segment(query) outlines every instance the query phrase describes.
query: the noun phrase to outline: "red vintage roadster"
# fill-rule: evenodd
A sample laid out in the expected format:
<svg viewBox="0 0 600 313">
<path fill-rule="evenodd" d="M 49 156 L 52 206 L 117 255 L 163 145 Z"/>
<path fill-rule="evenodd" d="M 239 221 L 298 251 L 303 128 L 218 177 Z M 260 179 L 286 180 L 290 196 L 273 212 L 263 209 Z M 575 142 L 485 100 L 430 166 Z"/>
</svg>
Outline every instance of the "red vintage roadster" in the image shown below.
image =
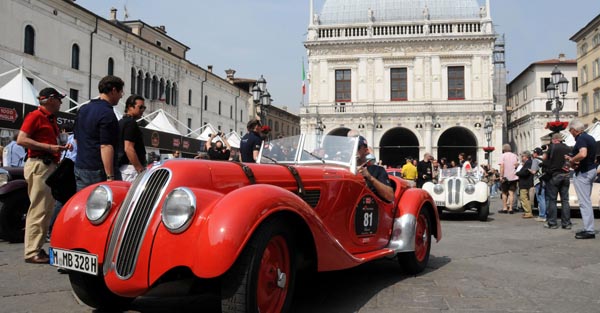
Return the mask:
<svg viewBox="0 0 600 313">
<path fill-rule="evenodd" d="M 91 186 L 78 193 L 65 205 L 57 219 L 52 233 L 50 255 L 52 265 L 67 269 L 73 290 L 82 301 L 92 307 L 103 309 L 121 308 L 158 285 L 178 279 L 191 278 L 199 285 L 218 286 L 223 312 L 284 312 L 289 310 L 298 270 L 332 271 L 350 268 L 376 259 L 397 257 L 406 272 L 415 274 L 424 270 L 429 259 L 432 236 L 441 240 L 441 229 L 435 204 L 425 191 L 410 187 L 400 179 L 390 176 L 395 192 L 394 203 L 386 203 L 369 189 L 361 175 L 357 175 L 357 138 L 329 136 L 314 138 L 302 135 L 273 141 L 263 147 L 257 164 L 177 159 L 154 164 L 133 182 L 107 182 Z"/>
</svg>

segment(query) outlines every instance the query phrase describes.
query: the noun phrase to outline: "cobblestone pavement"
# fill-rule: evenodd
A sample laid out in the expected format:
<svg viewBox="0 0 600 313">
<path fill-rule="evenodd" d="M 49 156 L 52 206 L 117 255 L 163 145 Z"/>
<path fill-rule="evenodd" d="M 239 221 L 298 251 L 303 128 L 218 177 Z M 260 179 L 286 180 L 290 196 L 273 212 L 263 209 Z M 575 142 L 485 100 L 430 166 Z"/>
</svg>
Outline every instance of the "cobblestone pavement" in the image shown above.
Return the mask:
<svg viewBox="0 0 600 313">
<path fill-rule="evenodd" d="M 600 312 L 600 239 L 574 240 L 575 231 L 581 227 L 581 220 L 573 218 L 574 230 L 549 230 L 542 227 L 543 223 L 521 219 L 520 214 L 510 215 L 491 214 L 489 222 L 479 222 L 474 214 L 444 214 L 442 222 L 443 238 L 441 242 L 433 244 L 429 266 L 424 273 L 416 277 L 403 275 L 399 265 L 391 260 L 381 260 L 350 270 L 318 274 L 302 278 L 296 291 L 293 312 L 365 312 L 560 312 Z M 79 303 L 72 295 L 67 275 L 62 275 L 49 266 L 25 264 L 22 260 L 22 245 L 0 242 L 0 312 L 94 312 L 91 308 Z M 218 312 L 218 303 L 215 298 L 186 296 L 162 298 L 144 297 L 135 301 L 129 312 Z M 492 207 L 493 213 L 498 206 L 495 198 Z"/>
</svg>

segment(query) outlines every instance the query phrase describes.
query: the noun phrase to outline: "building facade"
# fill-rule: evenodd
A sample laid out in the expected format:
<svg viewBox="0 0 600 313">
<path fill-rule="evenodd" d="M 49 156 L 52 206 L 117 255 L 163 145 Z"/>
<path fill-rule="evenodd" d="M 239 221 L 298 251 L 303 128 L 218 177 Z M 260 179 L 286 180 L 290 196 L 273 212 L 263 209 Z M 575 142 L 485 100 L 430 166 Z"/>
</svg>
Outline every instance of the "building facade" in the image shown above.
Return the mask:
<svg viewBox="0 0 600 313">
<path fill-rule="evenodd" d="M 97 84 L 102 77 L 110 73 L 120 77 L 126 82 L 124 99 L 134 93 L 146 97 L 148 108 L 146 115 L 160 108 L 176 118 L 172 122 L 183 135 L 189 133 L 189 129 L 197 129 L 208 123 L 225 132 L 235 131 L 242 135 L 246 132 L 245 125 L 253 115 L 254 109 L 250 93 L 188 60 L 185 55 L 190 48 L 168 35 L 165 26 L 153 27 L 141 21 L 118 21 L 116 10 L 106 11 L 109 17 L 105 19 L 68 0 L 8 0 L 0 2 L 0 18 L 6 26 L 0 29 L 0 72 L 4 72 L 21 65 L 80 103 L 98 95 Z M 45 83 L 34 77 L 28 77 L 38 90 L 47 87 Z M 62 109 L 66 110 L 76 104 L 64 102 Z M 5 83 L 10 77 L 0 77 L 0 84 Z"/>
<path fill-rule="evenodd" d="M 569 89 L 563 102 L 563 107 L 560 112 L 559 119 L 567 122 L 577 116 L 578 87 L 577 60 L 567 60 L 562 53 L 558 59 L 553 59 L 536 62 L 529 66 L 508 84 L 508 103 L 507 107 L 508 121 L 507 129 L 509 141 L 515 151 L 531 150 L 536 147 L 548 142 L 548 135 L 551 131 L 545 128 L 547 123 L 556 120 L 555 109 L 553 104 L 548 103 L 546 88 L 551 81 L 551 74 L 556 66 L 569 81 Z"/>
<path fill-rule="evenodd" d="M 300 117 L 296 115 L 289 112 L 285 106 L 281 108 L 271 105 L 266 112 L 266 123 L 271 129 L 271 138 L 274 139 L 280 136 L 285 137 L 299 135 L 300 133 Z"/>
<path fill-rule="evenodd" d="M 311 17 L 305 46 L 308 54 L 309 88 L 308 105 L 301 108 L 301 131 L 310 134 L 346 135 L 348 131 L 355 130 L 367 138 L 375 152 L 385 165 L 396 166 L 403 164 L 405 157 L 422 157 L 425 152 L 432 152 L 435 157 L 456 160 L 458 153 L 463 152 L 486 164 L 482 148 L 488 145 L 483 125 L 486 119 L 492 120 L 493 129 L 489 143 L 499 151 L 502 144 L 502 118 L 504 103 L 494 103 L 494 44 L 496 37 L 492 25 L 489 2 L 482 8 L 476 0 L 442 0 L 428 1 L 426 5 L 416 0 L 366 0 L 350 4 L 342 0 L 326 0 L 320 13 L 315 13 L 311 0 Z M 492 163 L 495 164 L 496 155 L 492 154 Z"/>
<path fill-rule="evenodd" d="M 600 24 L 600 14 L 591 21 L 574 35 L 569 39 L 577 44 L 577 68 L 579 75 L 579 115 L 584 123 L 590 124 L 600 119 Z"/>
</svg>

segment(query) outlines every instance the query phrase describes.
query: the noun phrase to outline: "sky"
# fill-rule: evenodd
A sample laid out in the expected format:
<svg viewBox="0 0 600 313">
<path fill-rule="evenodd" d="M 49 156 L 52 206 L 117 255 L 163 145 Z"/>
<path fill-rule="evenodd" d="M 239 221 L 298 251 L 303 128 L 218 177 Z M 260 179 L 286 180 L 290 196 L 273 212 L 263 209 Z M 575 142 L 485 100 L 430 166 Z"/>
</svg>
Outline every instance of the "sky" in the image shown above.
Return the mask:
<svg viewBox="0 0 600 313">
<path fill-rule="evenodd" d="M 287 106 L 292 113 L 298 113 L 302 98 L 301 90 L 302 62 L 306 62 L 306 51 L 303 45 L 309 20 L 309 0 L 199 0 L 193 1 L 171 0 L 77 0 L 78 4 L 107 19 L 111 7 L 118 8 L 118 18 L 122 20 L 125 6 L 130 20 L 141 20 L 151 25 L 166 25 L 167 34 L 190 47 L 186 58 L 204 68 L 213 64 L 215 74 L 225 77 L 225 70 L 231 68 L 236 70 L 236 78 L 257 78 L 263 75 L 267 81 L 267 87 L 274 100 L 273 104 L 280 107 Z M 565 53 L 568 59 L 576 59 L 576 45 L 568 39 L 600 13 L 600 0 L 491 0 L 491 12 L 496 32 L 506 36 L 506 58 L 509 81 L 534 62 L 558 57 L 559 53 Z M 319 12 L 325 0 L 315 0 L 315 9 Z M 480 5 L 485 5 L 485 0 L 479 0 Z"/>
</svg>

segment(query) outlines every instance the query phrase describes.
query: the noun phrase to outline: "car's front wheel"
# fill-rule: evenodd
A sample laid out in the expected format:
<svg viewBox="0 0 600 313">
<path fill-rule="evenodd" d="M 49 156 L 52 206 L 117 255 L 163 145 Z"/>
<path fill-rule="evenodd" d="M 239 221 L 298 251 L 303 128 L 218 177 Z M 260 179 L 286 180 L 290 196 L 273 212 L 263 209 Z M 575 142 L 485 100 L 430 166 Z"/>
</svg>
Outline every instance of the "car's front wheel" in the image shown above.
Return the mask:
<svg viewBox="0 0 600 313">
<path fill-rule="evenodd" d="M 221 305 L 223 313 L 239 313 L 243 312 L 258 313 L 268 313 L 285 312 L 289 310 L 294 287 L 296 270 L 294 237 L 283 219 L 275 218 L 264 223 L 256 232 L 232 267 L 222 278 Z"/>
<path fill-rule="evenodd" d="M 489 212 L 489 201 L 485 201 L 487 202 L 482 203 L 478 209 L 478 216 L 480 221 L 484 222 L 488 220 Z"/>
<path fill-rule="evenodd" d="M 26 189 L 24 188 L 13 192 L 4 198 L 0 203 L 0 232 L 2 235 L 3 239 L 13 243 L 19 243 L 24 242 L 25 222 L 30 203 Z"/>
<path fill-rule="evenodd" d="M 133 298 L 128 298 L 119 296 L 111 292 L 106 285 L 102 276 L 95 276 L 71 271 L 69 273 L 69 279 L 73 290 L 78 299 L 89 306 L 101 310 L 121 310 L 126 309 L 129 304 L 133 301 Z"/>
<path fill-rule="evenodd" d="M 398 260 L 405 271 L 410 274 L 417 274 L 421 272 L 425 269 L 429 259 L 431 244 L 431 227 L 432 223 L 430 213 L 426 208 L 421 208 L 421 209 L 417 218 L 415 230 L 415 248 L 414 252 L 406 252 L 398 255 Z"/>
</svg>

